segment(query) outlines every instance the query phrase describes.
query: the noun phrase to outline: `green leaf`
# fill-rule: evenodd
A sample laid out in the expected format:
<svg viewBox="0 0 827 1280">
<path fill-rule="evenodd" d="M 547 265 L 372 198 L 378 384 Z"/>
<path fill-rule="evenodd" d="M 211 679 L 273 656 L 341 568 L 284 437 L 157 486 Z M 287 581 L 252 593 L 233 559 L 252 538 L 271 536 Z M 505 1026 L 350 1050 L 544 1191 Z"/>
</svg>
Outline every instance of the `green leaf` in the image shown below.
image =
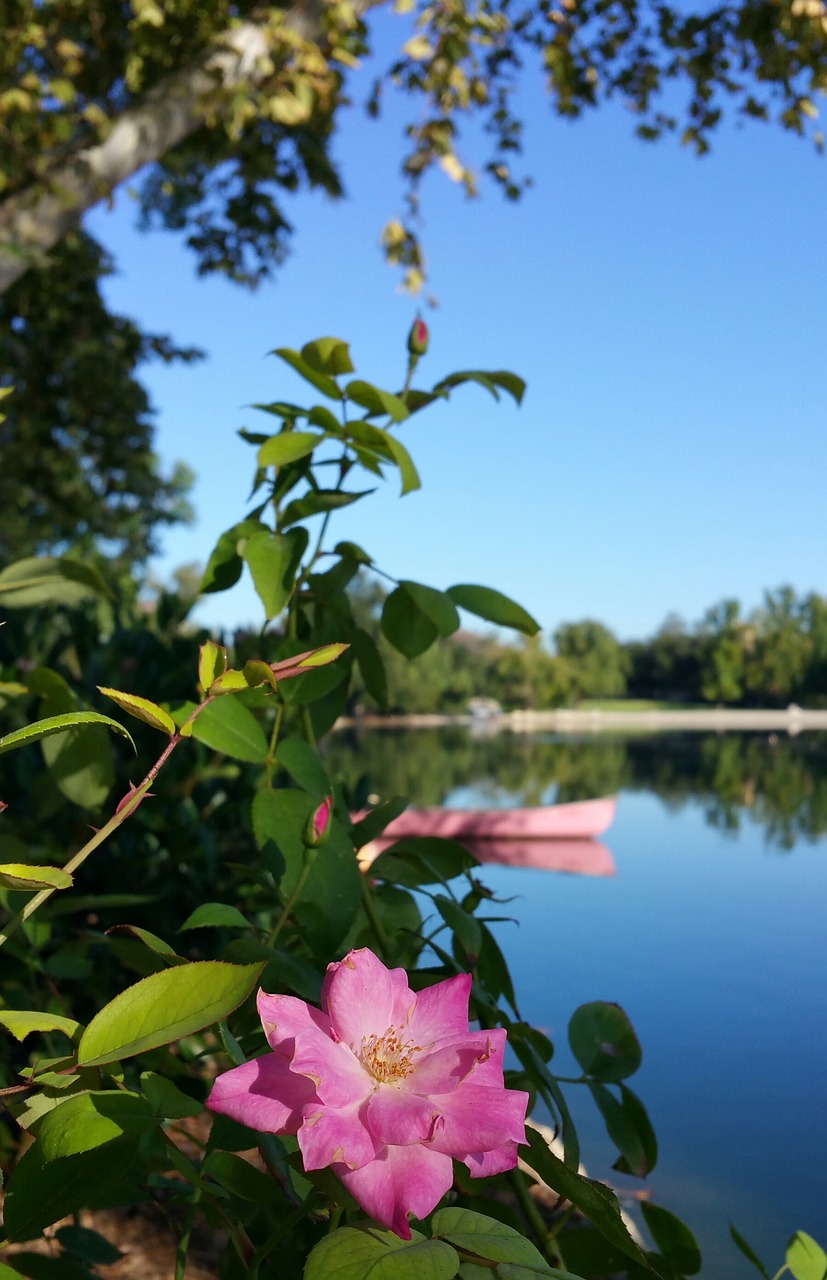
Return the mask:
<svg viewBox="0 0 827 1280">
<path fill-rule="evenodd" d="M 438 392 L 448 390 L 465 383 L 472 382 L 481 386 L 487 390 L 498 400 L 499 396 L 498 388 L 503 389 L 514 398 L 517 403 L 521 403 L 525 391 L 526 385 L 524 381 L 516 375 L 505 371 L 464 371 L 450 375 L 435 385 L 434 391 Z"/>
<path fill-rule="evenodd" d="M 422 654 L 432 645 L 439 635 L 439 630 L 429 616 L 421 610 L 409 592 L 400 585 L 388 595 L 383 603 L 381 626 L 383 633 L 394 648 L 410 660 Z"/>
<path fill-rule="evenodd" d="M 373 560 L 359 545 L 349 541 L 339 541 L 333 549 L 335 554 L 356 560 L 358 564 L 373 565 Z"/>
<path fill-rule="evenodd" d="M 294 587 L 294 572 L 307 544 L 307 530 L 292 530 L 286 535 L 263 532 L 255 535 L 248 540 L 243 552 L 243 559 L 248 564 L 256 591 L 263 604 L 268 621 L 282 612 L 290 600 Z"/>
<path fill-rule="evenodd" d="M 284 738 L 279 744 L 274 758 L 286 770 L 302 789 L 309 793 L 315 800 L 320 800 L 330 793 L 332 789 L 329 777 L 318 754 L 303 738 Z"/>
<path fill-rule="evenodd" d="M 459 616 L 454 602 L 447 594 L 425 585 L 403 579 L 398 586 L 407 591 L 418 607 L 432 622 L 442 636 L 447 637 L 454 633 L 459 627 Z"/>
<path fill-rule="evenodd" d="M 249 518 L 231 527 L 221 535 L 208 561 L 200 587 L 202 593 L 222 591 L 231 588 L 240 578 L 243 565 L 239 549 L 245 545 L 246 539 L 268 528 L 262 522 L 256 519 Z"/>
<path fill-rule="evenodd" d="M 193 911 L 179 928 L 179 932 L 191 929 L 207 927 L 251 928 L 251 924 L 241 912 L 233 906 L 215 902 L 209 902 L 202 904 Z"/>
<path fill-rule="evenodd" d="M 475 965 L 482 950 L 483 940 L 479 922 L 474 915 L 467 912 L 456 902 L 452 899 L 438 894 L 434 899 L 434 904 L 445 922 L 452 931 L 464 950 L 471 966 Z"/>
<path fill-rule="evenodd" d="M 388 705 L 388 693 L 387 676 L 384 663 L 377 645 L 370 634 L 361 628 L 357 628 L 351 635 L 351 645 L 363 679 L 367 693 L 373 698 L 382 710 L 386 710 Z"/>
<path fill-rule="evenodd" d="M 263 968 L 263 963 L 236 966 L 217 961 L 205 961 L 177 966 L 149 976 L 121 993 L 95 1015 L 82 1036 L 78 1049 L 78 1063 L 82 1066 L 91 1066 L 120 1060 L 187 1036 L 225 1018 L 245 1000 L 252 990 Z"/>
<path fill-rule="evenodd" d="M 104 803 L 114 782 L 114 763 L 110 740 L 102 728 L 94 725 L 90 728 L 72 729 L 65 733 L 47 737 L 41 745 L 43 758 L 58 789 L 72 802 L 88 809 L 97 809 Z"/>
<path fill-rule="evenodd" d="M 460 607 L 494 624 L 508 627 L 532 636 L 540 631 L 540 625 L 522 607 L 503 594 L 491 588 L 470 584 L 459 584 L 448 588 L 446 594 Z"/>
<path fill-rule="evenodd" d="M 813 1238 L 803 1231 L 797 1231 L 790 1241 L 786 1253 L 786 1263 L 796 1280 L 824 1280 L 827 1275 L 827 1254 Z"/>
<path fill-rule="evenodd" d="M 662 1207 L 647 1201 L 641 1201 L 641 1210 L 647 1226 L 664 1258 L 683 1276 L 695 1275 L 700 1271 L 702 1263 L 701 1252 L 691 1231 L 677 1216 Z M 796 1280 L 824 1280 L 823 1269 L 818 1275 L 798 1276 Z"/>
<path fill-rule="evenodd" d="M 71 605 L 93 596 L 111 597 L 111 592 L 105 580 L 93 565 L 66 558 L 44 557 L 30 557 L 6 566 L 0 573 L 0 602 L 5 608 L 26 607 L 41 605 Z"/>
<path fill-rule="evenodd" d="M 279 357 L 298 373 L 301 377 L 330 399 L 338 400 L 342 397 L 338 386 L 332 377 L 325 373 L 319 372 L 295 350 L 288 348 L 278 348 L 270 353 Z"/>
<path fill-rule="evenodd" d="M 129 1168 L 134 1158 L 136 1144 L 125 1138 L 119 1142 L 57 1161 L 42 1163 L 38 1142 L 28 1149 L 15 1168 L 9 1181 L 4 1207 L 5 1228 L 10 1240 L 19 1241 L 31 1239 L 42 1234 L 43 1230 L 63 1218 L 82 1209 L 126 1203 L 141 1198 L 135 1185 L 128 1181 Z M 63 1280 L 65 1260 L 59 1260 L 61 1268 L 54 1280 Z"/>
<path fill-rule="evenodd" d="M 341 825 L 334 817 L 331 822 L 329 838 L 316 857 L 294 910 L 300 934 L 325 961 L 349 928 L 361 897 L 361 877 L 351 842 Z M 253 804 L 253 825 L 256 841 L 274 872 L 282 875 L 279 889 L 285 902 L 298 884 L 305 865 L 303 834 L 317 799 L 309 793 L 287 788 L 274 791 L 261 791 L 255 796 Z M 282 866 L 276 864 L 275 851 Z"/>
<path fill-rule="evenodd" d="M 131 736 L 125 728 L 117 722 L 104 715 L 89 711 L 77 711 L 42 719 L 0 738 L 0 753 L 16 748 L 55 734 L 64 733 L 69 729 L 90 725 L 104 725 L 126 738 L 135 750 L 135 745 Z"/>
<path fill-rule="evenodd" d="M 142 697 L 125 693 L 109 688 L 97 686 L 101 693 L 112 700 L 127 713 L 172 737 L 177 727 L 168 712 L 155 703 Z"/>
<path fill-rule="evenodd" d="M 71 1039 L 82 1025 L 67 1017 L 55 1014 L 18 1010 L 0 1009 L 0 1026 L 4 1026 L 18 1041 L 23 1042 L 28 1035 L 35 1032 L 43 1032 L 60 1031 Z"/>
<path fill-rule="evenodd" d="M 123 933 L 130 935 L 139 941 L 149 950 L 160 957 L 168 964 L 185 963 L 184 958 L 178 955 L 170 945 L 152 932 L 137 926 L 126 924 L 118 924 L 107 930 L 107 935 L 113 935 Z"/>
<path fill-rule="evenodd" d="M 169 1080 L 153 1072 L 148 1071 L 142 1073 L 140 1078 L 142 1090 L 155 1115 L 165 1120 L 181 1119 L 201 1114 L 205 1110 L 202 1104 L 181 1090 Z"/>
<path fill-rule="evenodd" d="M 353 372 L 354 368 L 351 360 L 349 345 L 340 339 L 329 337 L 325 337 L 307 343 L 302 347 L 301 356 L 305 363 L 318 373 L 332 377 Z"/>
<path fill-rule="evenodd" d="M 645 1177 L 651 1169 L 652 1145 L 654 1135 L 643 1107 L 629 1090 L 626 1096 L 635 1100 L 629 1104 L 623 1097 L 619 1100 L 606 1086 L 589 1082 L 589 1089 L 604 1119 L 609 1136 L 621 1153 L 621 1159 L 613 1167 L 637 1177 Z M 646 1117 L 647 1131 L 645 1135 L 640 1132 L 639 1125 L 641 1117 Z M 654 1155 L 656 1160 L 657 1149 L 655 1142 Z"/>
<path fill-rule="evenodd" d="M 277 401 L 268 403 L 254 403 L 251 407 L 283 419 L 291 421 L 308 416 L 306 409 L 291 402 L 283 401 Z M 238 434 L 248 441 L 259 444 L 269 437 L 258 433 L 254 433 L 242 428 Z"/>
<path fill-rule="evenodd" d="M 354 1227 L 344 1227 L 328 1234 L 316 1245 L 308 1257 L 304 1272 L 304 1280 L 452 1280 L 459 1268 L 459 1259 L 454 1249 L 442 1241 L 430 1240 L 413 1230 L 411 1241 L 405 1241 L 393 1232 L 375 1225 L 365 1224 Z"/>
<path fill-rule="evenodd" d="M 530 1264 L 546 1269 L 547 1263 L 543 1256 L 533 1244 L 515 1229 L 499 1221 L 482 1214 L 461 1208 L 443 1208 L 433 1215 L 432 1230 L 434 1237 L 439 1236 L 458 1249 L 489 1261 Z"/>
<path fill-rule="evenodd" d="M 624 1122 L 634 1134 L 642 1152 L 642 1159 L 636 1168 L 625 1150 L 621 1158 L 615 1163 L 614 1168 L 621 1172 L 633 1174 L 644 1178 L 655 1167 L 658 1157 L 658 1147 L 656 1135 L 644 1105 L 628 1086 L 621 1082 L 620 1089 Z"/>
<path fill-rule="evenodd" d="M 226 647 L 218 644 L 210 639 L 200 646 L 199 652 L 198 675 L 199 683 L 204 690 L 209 690 L 216 678 L 226 670 L 228 657 Z"/>
<path fill-rule="evenodd" d="M 740 1251 L 755 1267 L 766 1280 L 770 1280 L 770 1275 L 768 1270 L 745 1239 L 741 1236 L 732 1223 L 730 1223 L 729 1228 L 731 1237 Z"/>
<path fill-rule="evenodd" d="M 263 730 L 254 713 L 236 697 L 225 697 L 208 704 L 198 717 L 193 726 L 193 737 L 212 749 L 236 759 L 253 763 L 263 763 L 268 753 L 268 743 Z"/>
<path fill-rule="evenodd" d="M 618 1004 L 597 1001 L 582 1005 L 573 1014 L 569 1024 L 568 1033 L 571 1049 L 585 1073 L 600 1082 L 619 1082 L 638 1070 L 642 1057 L 641 1047 L 628 1017 Z"/>
<path fill-rule="evenodd" d="M 382 390 L 363 380 L 354 380 L 348 384 L 345 390 L 348 399 L 366 409 L 371 415 L 380 414 L 388 414 L 393 422 L 400 422 L 409 416 L 409 410 L 403 399 L 393 394 Z"/>
<path fill-rule="evenodd" d="M 394 843 L 371 864 L 371 876 L 411 888 L 438 883 L 443 884 L 477 865 L 476 860 L 464 847 L 456 842 L 438 837 L 406 837 Z"/>
<path fill-rule="evenodd" d="M 353 826 L 352 835 L 355 848 L 359 849 L 381 835 L 389 824 L 405 810 L 408 802 L 404 797 L 395 796 L 366 813 L 364 817 Z"/>
<path fill-rule="evenodd" d="M 730 1221 L 730 1234 L 736 1245 L 744 1255 L 762 1275 L 765 1280 L 769 1280 L 769 1272 L 764 1264 L 755 1252 L 746 1241 L 743 1235 L 733 1227 Z"/>
<path fill-rule="evenodd" d="M 651 1268 L 645 1255 L 629 1232 L 622 1218 L 617 1198 L 611 1190 L 602 1183 L 584 1177 L 566 1165 L 553 1153 L 540 1133 L 529 1127 L 527 1131 L 527 1147 L 521 1147 L 520 1152 L 524 1160 L 552 1190 L 563 1196 L 579 1209 L 609 1241 L 649 1273 Z"/>
<path fill-rule="evenodd" d="M 41 1121 L 37 1131 L 37 1141 L 41 1160 L 45 1163 L 82 1153 L 129 1136 L 137 1137 L 157 1125 L 158 1119 L 145 1099 L 133 1093 L 118 1090 L 109 1092 L 92 1092 L 72 1096 L 47 1113 Z"/>
<path fill-rule="evenodd" d="M 477 961 L 477 974 L 482 985 L 497 1002 L 504 996 L 518 1015 L 516 997 L 509 969 L 503 953 L 492 932 L 483 923 L 479 922 L 482 939 L 482 943 Z"/>
<path fill-rule="evenodd" d="M 38 890 L 49 888 L 58 890 L 70 888 L 74 882 L 72 876 L 61 868 L 38 864 L 16 863 L 0 864 L 0 885 L 17 890 Z"/>
<path fill-rule="evenodd" d="M 296 461 L 309 454 L 326 439 L 326 436 L 315 432 L 302 432 L 289 430 L 272 436 L 258 449 L 258 465 L 263 468 L 271 466 L 279 468 Z"/>
<path fill-rule="evenodd" d="M 286 529 L 297 522 L 308 519 L 316 515 L 326 513 L 343 508 L 374 492 L 374 490 L 354 492 L 344 492 L 337 490 L 315 490 L 305 496 L 290 502 L 282 514 L 282 527 Z"/>
<path fill-rule="evenodd" d="M 313 406 L 308 416 L 308 424 L 322 428 L 325 433 L 340 438 L 342 433 L 342 428 L 339 419 L 325 406 Z"/>
<path fill-rule="evenodd" d="M 388 434 L 388 446 L 399 469 L 402 483 L 401 492 L 403 496 L 408 493 L 421 488 L 421 481 L 418 472 L 408 451 L 395 436 Z"/>
<path fill-rule="evenodd" d="M 283 1198 L 283 1193 L 278 1183 L 274 1178 L 258 1169 L 240 1156 L 224 1151 L 212 1151 L 208 1155 L 202 1167 L 203 1173 L 211 1178 L 233 1194 L 245 1200 L 260 1204 L 270 1203 Z"/>
<path fill-rule="evenodd" d="M 583 1280 L 570 1272 L 551 1267 L 545 1264 L 541 1265 L 502 1263 L 496 1267 L 496 1274 L 499 1280 Z"/>
</svg>

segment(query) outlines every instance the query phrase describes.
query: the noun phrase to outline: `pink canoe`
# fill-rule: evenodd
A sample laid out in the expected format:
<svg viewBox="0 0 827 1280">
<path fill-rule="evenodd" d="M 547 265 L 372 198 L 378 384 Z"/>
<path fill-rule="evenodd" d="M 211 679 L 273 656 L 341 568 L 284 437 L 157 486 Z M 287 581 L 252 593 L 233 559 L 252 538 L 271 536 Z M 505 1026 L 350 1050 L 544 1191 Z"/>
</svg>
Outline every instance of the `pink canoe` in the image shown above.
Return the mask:
<svg viewBox="0 0 827 1280">
<path fill-rule="evenodd" d="M 617 797 L 612 796 L 592 800 L 529 808 L 463 810 L 438 807 L 407 809 L 387 827 L 383 835 L 388 841 L 414 836 L 438 836 L 443 838 L 480 841 L 497 840 L 581 840 L 599 836 L 609 828 L 615 816 Z"/>
</svg>

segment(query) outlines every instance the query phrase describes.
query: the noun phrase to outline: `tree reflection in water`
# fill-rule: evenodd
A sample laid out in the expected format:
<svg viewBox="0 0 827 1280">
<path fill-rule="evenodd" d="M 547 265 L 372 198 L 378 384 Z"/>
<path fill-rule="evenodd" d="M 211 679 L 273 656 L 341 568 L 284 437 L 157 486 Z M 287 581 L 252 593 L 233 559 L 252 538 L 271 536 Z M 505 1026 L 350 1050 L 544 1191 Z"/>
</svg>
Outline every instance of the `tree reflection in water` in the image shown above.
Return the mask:
<svg viewBox="0 0 827 1280">
<path fill-rule="evenodd" d="M 808 734 L 795 738 L 763 734 L 675 734 L 582 738 L 504 733 L 476 736 L 459 727 L 437 729 L 360 731 L 349 730 L 330 736 L 325 754 L 332 772 L 346 778 L 355 807 L 360 807 L 372 792 L 384 798 L 402 794 L 417 804 L 441 804 L 455 794 L 472 788 L 476 805 L 531 805 L 578 800 L 625 791 L 652 791 L 674 809 L 691 800 L 703 804 L 709 825 L 736 833 L 746 814 L 764 827 L 768 845 L 785 851 L 801 840 L 812 841 L 827 833 L 827 734 Z"/>
</svg>

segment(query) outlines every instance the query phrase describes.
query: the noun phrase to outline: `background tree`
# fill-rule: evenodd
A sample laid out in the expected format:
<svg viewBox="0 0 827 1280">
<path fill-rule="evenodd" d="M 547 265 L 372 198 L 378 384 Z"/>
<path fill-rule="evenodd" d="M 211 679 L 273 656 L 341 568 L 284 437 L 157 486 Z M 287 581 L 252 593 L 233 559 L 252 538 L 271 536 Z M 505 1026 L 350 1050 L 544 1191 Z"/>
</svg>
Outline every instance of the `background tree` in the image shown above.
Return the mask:
<svg viewBox="0 0 827 1280">
<path fill-rule="evenodd" d="M 14 393 L 4 398 L 5 419 L 0 425 L 0 445 L 5 463 L 0 471 L 0 562 L 75 544 L 82 551 L 97 546 L 128 564 L 142 563 L 156 548 L 157 528 L 190 516 L 186 497 L 192 474 L 180 463 L 169 477 L 163 475 L 152 449 L 152 417 L 148 396 L 135 376 L 138 365 L 149 358 L 193 360 L 199 353 L 176 349 L 166 338 L 144 333 L 130 320 L 110 314 L 101 298 L 99 281 L 111 268 L 107 257 L 89 237 L 74 233 L 54 250 L 55 270 L 30 270 L 11 294 L 0 298 L 0 386 L 11 385 Z"/>
<path fill-rule="evenodd" d="M 611 631 L 601 623 L 593 620 L 585 620 L 581 622 L 565 624 L 554 633 L 554 642 L 557 653 L 564 661 L 570 673 L 572 691 L 576 698 L 619 697 L 625 693 L 631 664 L 629 656 Z"/>
<path fill-rule="evenodd" d="M 746 685 L 746 668 L 748 652 L 754 642 L 754 632 L 748 628 L 740 616 L 740 603 L 733 599 L 726 599 L 706 611 L 701 628 L 702 644 L 701 695 L 705 701 L 731 703 L 741 701 Z"/>
<path fill-rule="evenodd" d="M 783 586 L 773 591 L 766 592 L 763 605 L 754 615 L 757 634 L 756 649 L 746 678 L 750 689 L 761 694 L 767 702 L 785 705 L 798 697 L 806 684 L 806 673 L 811 653 L 811 646 L 800 604 L 791 586 Z"/>
</svg>

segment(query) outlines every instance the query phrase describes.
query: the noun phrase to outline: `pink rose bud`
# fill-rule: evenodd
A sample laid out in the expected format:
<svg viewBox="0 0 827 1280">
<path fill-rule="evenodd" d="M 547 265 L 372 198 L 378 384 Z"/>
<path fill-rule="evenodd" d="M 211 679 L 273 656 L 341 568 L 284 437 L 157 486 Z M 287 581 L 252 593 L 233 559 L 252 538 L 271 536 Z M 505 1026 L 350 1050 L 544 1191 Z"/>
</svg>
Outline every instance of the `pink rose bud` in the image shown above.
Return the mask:
<svg viewBox="0 0 827 1280">
<path fill-rule="evenodd" d="M 316 848 L 326 841 L 330 832 L 330 823 L 333 806 L 333 795 L 326 797 L 311 815 L 306 826 L 303 838 L 304 845 L 309 848 Z"/>
<path fill-rule="evenodd" d="M 419 357 L 426 353 L 429 345 L 429 332 L 426 324 L 421 318 L 417 318 L 413 323 L 409 332 L 407 344 L 409 353 L 414 356 Z"/>
</svg>

